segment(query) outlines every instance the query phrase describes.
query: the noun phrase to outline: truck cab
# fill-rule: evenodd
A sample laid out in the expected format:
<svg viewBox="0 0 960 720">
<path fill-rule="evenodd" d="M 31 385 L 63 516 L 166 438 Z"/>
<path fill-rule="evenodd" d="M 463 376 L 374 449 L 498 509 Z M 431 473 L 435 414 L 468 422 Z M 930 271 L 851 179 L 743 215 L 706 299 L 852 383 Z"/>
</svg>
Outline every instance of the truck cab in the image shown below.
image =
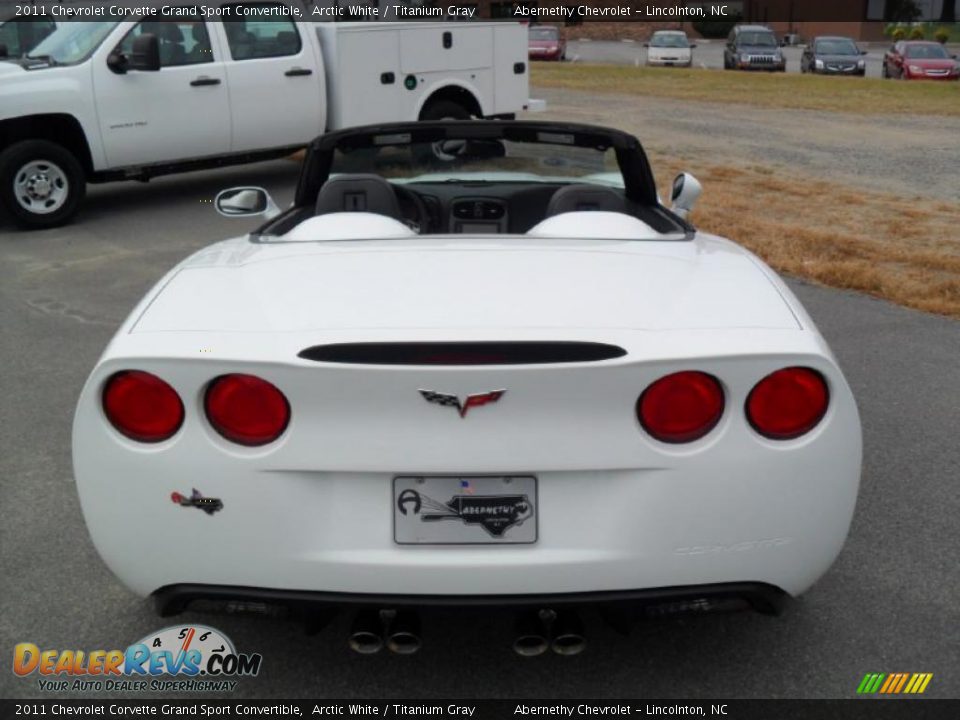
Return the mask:
<svg viewBox="0 0 960 720">
<path fill-rule="evenodd" d="M 80 207 L 87 182 L 146 180 L 158 175 L 263 160 L 290 154 L 326 131 L 354 125 L 400 120 L 509 116 L 522 109 L 527 101 L 526 28 L 516 23 L 311 23 L 288 18 L 221 20 L 176 7 L 184 14 L 119 21 L 64 22 L 23 56 L 0 62 L 0 202 L 18 224 L 28 228 L 51 227 L 67 222 Z M 238 14 L 247 5 L 235 1 L 221 6 Z"/>
</svg>

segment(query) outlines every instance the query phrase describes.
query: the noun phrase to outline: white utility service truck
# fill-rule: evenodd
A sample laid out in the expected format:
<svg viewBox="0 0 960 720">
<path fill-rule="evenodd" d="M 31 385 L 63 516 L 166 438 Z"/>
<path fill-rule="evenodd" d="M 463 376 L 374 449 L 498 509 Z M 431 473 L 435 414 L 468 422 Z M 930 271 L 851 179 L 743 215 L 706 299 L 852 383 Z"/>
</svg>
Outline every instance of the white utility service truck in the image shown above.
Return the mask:
<svg viewBox="0 0 960 720">
<path fill-rule="evenodd" d="M 159 19 L 89 20 L 62 23 L 25 56 L 0 61 L 0 202 L 19 225 L 29 228 L 53 227 L 69 220 L 81 206 L 86 184 L 120 180 L 146 180 L 159 175 L 263 160 L 286 155 L 328 130 L 390 121 L 513 116 L 528 103 L 527 29 L 520 23 L 304 22 L 292 13 L 260 20 L 264 6 L 301 7 L 300 17 L 310 17 L 302 5 L 284 0 L 229 1 L 230 19 L 197 13 Z M 246 7 L 259 9 L 246 20 Z"/>
</svg>

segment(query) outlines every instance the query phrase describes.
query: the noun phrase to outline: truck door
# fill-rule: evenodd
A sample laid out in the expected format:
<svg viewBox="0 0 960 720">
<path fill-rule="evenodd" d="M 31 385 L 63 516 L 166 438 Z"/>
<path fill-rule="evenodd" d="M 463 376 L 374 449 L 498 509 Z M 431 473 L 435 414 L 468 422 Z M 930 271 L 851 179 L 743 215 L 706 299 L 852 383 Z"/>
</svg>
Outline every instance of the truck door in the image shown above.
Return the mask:
<svg viewBox="0 0 960 720">
<path fill-rule="evenodd" d="M 201 20 L 180 21 L 143 21 L 132 27 L 115 47 L 104 47 L 94 62 L 93 73 L 94 89 L 102 139 L 109 168 L 117 168 L 220 155 L 230 151 L 230 108 L 224 66 L 219 50 L 211 39 L 210 24 Z M 148 33 L 156 34 L 160 42 L 161 68 L 158 72 L 131 71 L 119 74 L 108 68 L 106 58 L 114 49 L 129 55 L 135 37 Z"/>
<path fill-rule="evenodd" d="M 314 37 L 303 37 L 296 23 L 282 16 L 275 16 L 270 20 L 244 19 L 220 23 L 229 53 L 226 69 L 230 88 L 233 135 L 232 148 L 234 152 L 305 144 L 321 133 L 325 126 L 324 99 L 324 82 L 315 52 L 318 40 Z M 244 18 L 244 8 L 255 8 L 260 12 L 281 3 L 260 2 L 253 4 L 233 4 L 232 18 Z M 306 33 L 310 25 L 301 25 Z"/>
</svg>

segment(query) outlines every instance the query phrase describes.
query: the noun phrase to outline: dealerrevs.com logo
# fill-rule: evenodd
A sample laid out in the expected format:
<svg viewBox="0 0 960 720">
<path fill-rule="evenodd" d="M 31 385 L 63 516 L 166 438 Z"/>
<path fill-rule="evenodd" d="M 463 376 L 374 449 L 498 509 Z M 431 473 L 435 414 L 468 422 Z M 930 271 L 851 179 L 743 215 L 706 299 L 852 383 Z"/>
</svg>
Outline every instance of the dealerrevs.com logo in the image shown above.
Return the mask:
<svg viewBox="0 0 960 720">
<path fill-rule="evenodd" d="M 42 649 L 35 644 L 27 642 L 17 644 L 14 649 L 13 672 L 20 677 L 36 677 L 41 691 L 231 691 L 237 686 L 237 677 L 252 677 L 259 673 L 262 661 L 261 654 L 237 653 L 229 637 L 214 628 L 200 625 L 170 626 L 147 636 L 123 650 L 74 650 Z"/>
</svg>

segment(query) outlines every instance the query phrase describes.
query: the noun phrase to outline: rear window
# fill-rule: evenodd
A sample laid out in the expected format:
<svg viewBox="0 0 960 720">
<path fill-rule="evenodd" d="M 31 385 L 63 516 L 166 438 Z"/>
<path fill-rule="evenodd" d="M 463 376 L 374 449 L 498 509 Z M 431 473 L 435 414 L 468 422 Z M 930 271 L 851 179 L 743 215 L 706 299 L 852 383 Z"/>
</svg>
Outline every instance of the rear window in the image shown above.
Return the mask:
<svg viewBox="0 0 960 720">
<path fill-rule="evenodd" d="M 529 35 L 530 39 L 537 40 L 554 40 L 559 37 L 559 33 L 557 29 L 552 27 L 547 27 L 543 28 L 530 28 Z"/>
<path fill-rule="evenodd" d="M 689 45 L 687 37 L 682 34 L 668 33 L 670 34 L 655 33 L 650 40 L 651 47 L 674 48 L 685 48 Z"/>
<path fill-rule="evenodd" d="M 740 34 L 738 38 L 738 44 L 746 46 L 762 46 L 777 47 L 776 39 L 772 32 L 756 31 L 748 31 Z"/>
<path fill-rule="evenodd" d="M 947 59 L 949 56 L 945 49 L 939 44 L 931 44 L 929 45 L 906 46 L 905 56 L 909 58 L 922 59 Z"/>
<path fill-rule="evenodd" d="M 301 39 L 294 22 L 281 15 L 276 15 L 272 19 L 232 21 L 223 24 L 227 37 L 232 59 L 243 60 L 289 56 L 299 54 L 302 47 Z M 274 3 L 256 3 L 232 5 L 232 17 L 243 17 L 252 8 L 264 14 L 281 10 L 284 6 Z"/>
<path fill-rule="evenodd" d="M 815 51 L 820 54 L 831 55 L 858 55 L 859 51 L 857 47 L 852 41 L 843 39 L 839 40 L 835 39 L 817 40 L 815 47 Z"/>
</svg>

